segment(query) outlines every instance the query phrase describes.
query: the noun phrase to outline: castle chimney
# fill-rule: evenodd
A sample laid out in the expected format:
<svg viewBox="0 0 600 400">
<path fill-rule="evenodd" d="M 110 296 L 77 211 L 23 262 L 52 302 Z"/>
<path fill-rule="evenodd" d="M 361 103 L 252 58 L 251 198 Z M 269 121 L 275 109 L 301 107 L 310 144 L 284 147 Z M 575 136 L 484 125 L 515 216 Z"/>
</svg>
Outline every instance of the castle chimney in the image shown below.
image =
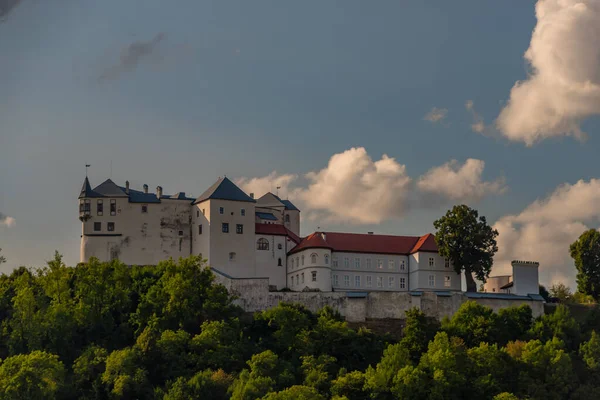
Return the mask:
<svg viewBox="0 0 600 400">
<path fill-rule="evenodd" d="M 148 193 L 148 186 L 149 185 L 145 184 L 143 186 L 144 193 Z"/>
<path fill-rule="evenodd" d="M 125 186 L 125 191 L 128 195 L 129 193 L 130 184 L 129 181 L 126 181 Z"/>
<path fill-rule="evenodd" d="M 156 191 L 157 198 L 160 199 L 162 196 L 162 188 L 161 186 L 157 186 Z"/>
<path fill-rule="evenodd" d="M 251 193 L 249 194 L 252 199 L 254 199 L 254 193 Z"/>
</svg>

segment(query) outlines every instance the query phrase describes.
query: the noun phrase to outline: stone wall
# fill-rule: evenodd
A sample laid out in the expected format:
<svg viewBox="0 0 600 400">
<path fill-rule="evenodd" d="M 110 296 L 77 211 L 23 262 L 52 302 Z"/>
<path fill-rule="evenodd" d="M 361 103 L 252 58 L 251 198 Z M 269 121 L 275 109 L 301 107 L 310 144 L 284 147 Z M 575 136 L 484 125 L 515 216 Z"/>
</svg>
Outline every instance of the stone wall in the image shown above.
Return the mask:
<svg viewBox="0 0 600 400">
<path fill-rule="evenodd" d="M 232 278 L 218 271 L 213 269 L 218 282 L 223 284 L 229 292 L 238 298 L 234 302 L 247 312 L 262 311 L 276 306 L 281 302 L 300 303 L 313 312 L 317 311 L 325 306 L 329 306 L 337 310 L 350 322 L 363 322 L 369 320 L 404 319 L 406 311 L 415 307 L 423 311 L 427 316 L 434 317 L 440 320 L 447 316 L 452 316 L 465 301 L 470 300 L 491 308 L 496 312 L 500 309 L 523 304 L 529 305 L 532 309 L 534 317 L 544 314 L 544 302 L 525 297 L 505 295 L 500 298 L 492 296 L 486 297 L 482 294 L 475 298 L 461 292 L 371 292 L 365 293 L 327 292 L 270 292 L 268 278 L 256 278 L 240 279 Z"/>
</svg>

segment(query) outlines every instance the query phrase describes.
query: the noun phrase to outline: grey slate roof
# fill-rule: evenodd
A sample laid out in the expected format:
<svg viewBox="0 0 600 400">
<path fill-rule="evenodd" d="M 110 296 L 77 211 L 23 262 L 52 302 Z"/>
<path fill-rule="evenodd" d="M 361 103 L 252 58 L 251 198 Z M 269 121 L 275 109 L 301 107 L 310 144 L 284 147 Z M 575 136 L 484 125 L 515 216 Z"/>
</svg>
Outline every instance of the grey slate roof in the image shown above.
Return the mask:
<svg viewBox="0 0 600 400">
<path fill-rule="evenodd" d="M 93 191 L 89 182 L 89 180 L 87 176 L 86 175 L 82 188 L 80 192 L 79 199 L 84 198 L 90 198 L 101 197 L 103 196 Z"/>
<path fill-rule="evenodd" d="M 279 197 L 277 195 L 273 194 L 273 196 L 279 200 L 285 207 L 286 210 L 291 210 L 300 211 L 291 201 L 287 200 L 283 200 Z"/>
<path fill-rule="evenodd" d="M 218 180 L 208 189 L 193 202 L 196 204 L 211 199 L 229 200 L 233 201 L 250 202 L 254 203 L 257 202 L 245 193 L 230 180 L 225 177 Z"/>
<path fill-rule="evenodd" d="M 256 212 L 255 211 L 255 215 L 261 219 L 266 220 L 274 220 L 276 221 L 277 219 L 272 213 Z"/>
<path fill-rule="evenodd" d="M 161 199 L 165 199 L 180 200 L 194 201 L 196 199 L 185 196 L 185 192 L 178 192 L 178 193 L 171 195 L 165 195 L 161 196 Z"/>
<path fill-rule="evenodd" d="M 105 197 L 128 197 L 124 189 L 115 184 L 111 179 L 108 179 L 92 190 L 97 193 Z"/>
</svg>

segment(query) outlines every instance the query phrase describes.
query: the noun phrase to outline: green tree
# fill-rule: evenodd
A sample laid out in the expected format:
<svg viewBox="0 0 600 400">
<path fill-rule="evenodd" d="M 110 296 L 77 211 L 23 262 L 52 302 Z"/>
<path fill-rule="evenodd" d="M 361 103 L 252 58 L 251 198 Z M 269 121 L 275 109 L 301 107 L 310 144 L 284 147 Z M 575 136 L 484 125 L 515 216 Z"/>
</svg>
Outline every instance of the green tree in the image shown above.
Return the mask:
<svg viewBox="0 0 600 400">
<path fill-rule="evenodd" d="M 428 344 L 435 336 L 440 327 L 439 322 L 433 318 L 427 317 L 424 312 L 416 308 L 413 308 L 406 311 L 405 316 L 405 325 L 403 331 L 403 336 L 401 340 L 403 347 L 407 348 L 414 363 L 418 363 L 422 353 L 427 351 Z"/>
<path fill-rule="evenodd" d="M 498 250 L 496 239 L 498 231 L 493 229 L 488 225 L 484 216 L 479 217 L 478 212 L 465 205 L 456 205 L 442 217 L 434 222 L 434 226 L 437 231 L 435 237 L 438 248 L 439 254 L 449 260 L 457 273 L 464 271 L 467 285 L 467 291 L 476 293 L 477 287 L 474 277 L 480 281 L 485 282 L 491 270 L 494 255 Z"/>
<path fill-rule="evenodd" d="M 543 342 L 551 341 L 555 337 L 564 342 L 567 348 L 574 351 L 578 349 L 581 337 L 580 328 L 578 324 L 572 316 L 567 306 L 560 304 L 553 313 L 543 315 L 535 321 L 531 329 L 531 333 L 534 337 L 539 339 Z"/>
<path fill-rule="evenodd" d="M 108 352 L 103 348 L 95 346 L 90 346 L 77 358 L 73 364 L 73 392 L 78 399 L 93 400 L 106 399 L 108 395 L 102 381 L 102 376 L 105 370 L 106 360 L 108 356 Z"/>
<path fill-rule="evenodd" d="M 391 391 L 395 398 L 401 400 L 424 400 L 429 399 L 430 389 L 429 385 L 430 381 L 425 371 L 421 368 L 408 365 L 398 371 L 393 380 Z"/>
<path fill-rule="evenodd" d="M 239 377 L 233 384 L 231 389 L 232 393 L 231 400 L 254 400 L 262 397 L 272 391 L 282 389 L 290 384 L 294 380 L 293 375 L 279 359 L 277 355 L 271 351 L 269 350 L 253 355 L 251 359 L 247 363 L 250 369 L 245 369 L 241 372 Z"/>
<path fill-rule="evenodd" d="M 366 388 L 371 391 L 372 395 L 380 399 L 390 398 L 393 381 L 399 370 L 412 364 L 409 350 L 401 343 L 390 345 L 384 350 L 383 356 L 375 368 L 369 366 L 366 372 Z"/>
<path fill-rule="evenodd" d="M 3 361 L 0 367 L 0 399 L 23 400 L 36 400 L 55 399 L 59 398 L 64 385 L 65 375 L 65 370 L 63 364 L 59 361 L 57 356 L 49 354 L 45 352 L 36 350 L 28 354 L 22 354 L 10 357 Z"/>
<path fill-rule="evenodd" d="M 470 348 L 467 353 L 470 360 L 468 377 L 470 381 L 469 385 L 470 389 L 470 398 L 475 399 L 491 399 L 495 394 L 507 391 L 511 391 L 517 387 L 516 376 L 514 372 L 516 364 L 504 349 L 500 348 L 495 344 L 490 345 L 486 343 L 481 343 L 478 347 Z"/>
<path fill-rule="evenodd" d="M 2 255 L 0 254 L 0 265 L 6 262 L 6 258 Z M 0 247 L 0 252 L 1 254 L 2 249 Z"/>
<path fill-rule="evenodd" d="M 570 254 L 574 261 L 577 272 L 577 287 L 579 292 L 592 296 L 597 302 L 600 298 L 600 232 L 595 229 L 589 229 L 582 234 L 575 242 L 570 245 Z"/>
<path fill-rule="evenodd" d="M 270 393 L 263 397 L 263 400 L 326 400 L 326 398 L 315 389 L 313 387 L 296 385 L 288 388 L 279 392 L 274 393 Z"/>
<path fill-rule="evenodd" d="M 480 305 L 474 301 L 467 301 L 462 304 L 454 315 L 449 319 L 445 318 L 442 324 L 442 329 L 450 336 L 455 336 L 463 339 L 466 345 L 470 347 L 477 346 L 482 342 L 490 343 L 495 341 L 497 334 L 496 330 L 497 324 L 497 315 L 493 313 L 492 309 L 488 307 Z"/>
<path fill-rule="evenodd" d="M 334 396 L 346 397 L 353 400 L 366 400 L 370 398 L 368 391 L 365 387 L 366 380 L 365 374 L 360 371 L 353 371 L 348 373 L 342 372 L 336 379 L 331 382 L 331 394 Z"/>
<path fill-rule="evenodd" d="M 500 345 L 504 345 L 508 342 L 527 338 L 526 337 L 528 332 L 531 328 L 533 322 L 532 309 L 528 305 L 524 304 L 517 307 L 511 307 L 500 309 L 497 314 L 496 323 L 496 342 Z"/>
<path fill-rule="evenodd" d="M 176 380 L 165 395 L 163 400 L 178 400 L 203 399 L 224 400 L 228 399 L 227 391 L 234 379 L 222 370 L 215 371 L 208 369 L 199 372 L 192 377 L 188 379 L 181 377 Z"/>
<path fill-rule="evenodd" d="M 539 293 L 544 299 L 547 303 L 549 300 L 550 294 L 546 288 L 545 286 L 540 284 L 539 287 Z"/>
<path fill-rule="evenodd" d="M 580 348 L 579 353 L 582 359 L 589 369 L 596 371 L 600 371 L 600 337 L 594 330 L 591 335 L 590 340 L 586 342 L 581 344 Z"/>
<path fill-rule="evenodd" d="M 573 295 L 569 287 L 562 283 L 555 283 L 550 288 L 550 293 L 551 297 L 557 298 L 560 302 L 565 303 L 571 302 Z"/>
<path fill-rule="evenodd" d="M 504 393 L 497 394 L 497 395 L 493 397 L 493 400 L 519 400 L 519 398 L 513 394 L 508 392 L 502 392 Z"/>
<path fill-rule="evenodd" d="M 111 398 L 119 399 L 124 398 L 147 398 L 151 396 L 152 388 L 148 380 L 148 373 L 143 367 L 142 357 L 139 351 L 134 348 L 124 348 L 126 349 L 112 351 L 106 360 L 106 367 L 102 377 L 102 381 L 106 386 L 107 390 L 110 394 Z"/>
<path fill-rule="evenodd" d="M 327 355 L 313 356 L 301 356 L 302 364 L 301 368 L 304 376 L 304 385 L 316 389 L 319 393 L 324 394 L 329 393 L 330 385 L 334 371 L 336 359 L 333 357 Z"/>
</svg>

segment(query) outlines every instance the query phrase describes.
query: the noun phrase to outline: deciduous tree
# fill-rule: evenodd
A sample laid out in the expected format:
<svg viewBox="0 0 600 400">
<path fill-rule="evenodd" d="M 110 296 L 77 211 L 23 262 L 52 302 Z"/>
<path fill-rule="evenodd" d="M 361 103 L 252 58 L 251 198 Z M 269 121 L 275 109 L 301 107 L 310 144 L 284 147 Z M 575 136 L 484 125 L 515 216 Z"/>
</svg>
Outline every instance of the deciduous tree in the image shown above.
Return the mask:
<svg viewBox="0 0 600 400">
<path fill-rule="evenodd" d="M 570 245 L 570 254 L 574 261 L 577 272 L 577 288 L 579 292 L 592 296 L 597 302 L 600 298 L 600 232 L 595 229 L 590 229 L 583 233 L 575 242 Z"/>
</svg>

